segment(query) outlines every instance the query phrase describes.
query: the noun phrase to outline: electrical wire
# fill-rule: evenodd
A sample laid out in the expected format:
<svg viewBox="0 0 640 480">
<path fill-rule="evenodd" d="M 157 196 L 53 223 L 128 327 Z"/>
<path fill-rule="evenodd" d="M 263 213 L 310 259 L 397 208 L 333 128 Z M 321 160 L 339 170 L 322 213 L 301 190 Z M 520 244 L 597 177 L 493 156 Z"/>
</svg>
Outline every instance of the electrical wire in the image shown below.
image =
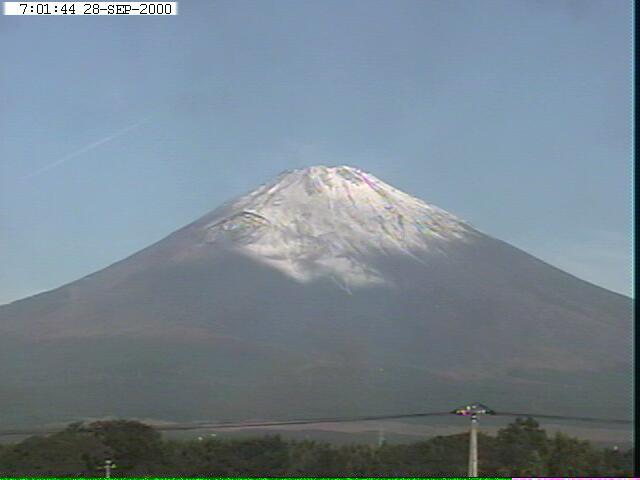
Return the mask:
<svg viewBox="0 0 640 480">
<path fill-rule="evenodd" d="M 541 418 L 561 420 L 565 420 L 587 422 L 605 423 L 614 424 L 629 424 L 633 422 L 628 420 L 605 418 L 585 417 L 571 416 L 549 415 L 545 414 L 523 413 L 501 412 L 497 412 L 496 415 L 516 417 L 524 417 Z"/>
<path fill-rule="evenodd" d="M 316 418 L 287 420 L 283 421 L 235 422 L 207 422 L 151 426 L 156 430 L 161 431 L 181 431 L 202 430 L 267 427 L 298 425 L 363 422 L 368 421 L 448 416 L 453 414 L 450 412 L 428 412 L 424 413 L 397 414 L 387 415 Z M 620 419 L 568 416 L 527 413 L 497 412 L 490 416 L 499 416 L 543 418 L 567 421 L 592 422 L 611 424 L 631 424 L 631 421 Z M 65 429 L 43 430 L 12 430 L 0 431 L 0 437 L 7 436 L 47 435 L 61 432 Z"/>
</svg>

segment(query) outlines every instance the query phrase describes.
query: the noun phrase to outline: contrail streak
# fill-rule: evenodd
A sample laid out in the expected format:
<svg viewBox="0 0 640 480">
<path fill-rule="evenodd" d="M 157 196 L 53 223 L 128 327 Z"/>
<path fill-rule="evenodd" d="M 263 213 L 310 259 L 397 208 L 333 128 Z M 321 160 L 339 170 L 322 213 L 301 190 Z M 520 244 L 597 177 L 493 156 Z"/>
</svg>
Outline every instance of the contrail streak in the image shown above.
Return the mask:
<svg viewBox="0 0 640 480">
<path fill-rule="evenodd" d="M 140 121 L 126 127 L 108 136 L 83 147 L 49 164 L 44 166 L 37 170 L 23 177 L 25 179 L 32 178 L 50 170 L 80 155 L 114 139 L 140 126 L 151 118 L 151 114 Z"/>
</svg>

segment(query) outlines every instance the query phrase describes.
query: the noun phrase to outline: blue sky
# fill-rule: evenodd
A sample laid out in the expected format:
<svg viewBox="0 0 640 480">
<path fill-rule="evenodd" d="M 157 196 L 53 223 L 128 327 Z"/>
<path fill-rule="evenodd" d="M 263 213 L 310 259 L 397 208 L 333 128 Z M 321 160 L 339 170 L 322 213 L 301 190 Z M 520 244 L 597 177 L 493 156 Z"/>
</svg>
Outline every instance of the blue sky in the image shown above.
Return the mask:
<svg viewBox="0 0 640 480">
<path fill-rule="evenodd" d="M 624 294 L 631 295 L 631 3 L 626 1 L 557 1 L 255 0 L 206 1 L 182 0 L 176 17 L 0 17 L 0 44 L 4 45 L 0 90 L 0 304 L 61 285 L 109 265 L 150 244 L 228 200 L 256 187 L 286 169 L 318 164 L 358 166 L 393 185 L 456 214 L 484 232 L 508 242 L 583 279 Z"/>
</svg>

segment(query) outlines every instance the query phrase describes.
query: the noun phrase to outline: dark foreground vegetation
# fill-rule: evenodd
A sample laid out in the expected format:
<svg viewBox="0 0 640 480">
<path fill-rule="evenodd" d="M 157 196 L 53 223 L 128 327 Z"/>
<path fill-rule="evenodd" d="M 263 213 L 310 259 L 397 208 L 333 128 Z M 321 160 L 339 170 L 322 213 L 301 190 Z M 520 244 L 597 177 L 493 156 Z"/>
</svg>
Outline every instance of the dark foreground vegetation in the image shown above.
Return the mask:
<svg viewBox="0 0 640 480">
<path fill-rule="evenodd" d="M 45 437 L 31 437 L 14 445 L 0 445 L 0 476 L 105 476 L 100 468 L 106 459 L 112 459 L 117 466 L 111 476 L 405 476 L 465 476 L 467 467 L 468 434 L 441 436 L 417 443 L 374 447 L 367 445 L 338 446 L 312 441 L 289 441 L 276 436 L 238 440 L 223 440 L 212 438 L 183 441 L 163 439 L 160 433 L 148 426 L 134 421 L 117 420 L 71 425 L 62 432 Z M 632 476 L 632 451 L 594 448 L 590 443 L 562 434 L 549 437 L 533 419 L 519 419 L 500 430 L 496 436 L 479 434 L 480 475 L 492 476 L 613 477 Z"/>
</svg>

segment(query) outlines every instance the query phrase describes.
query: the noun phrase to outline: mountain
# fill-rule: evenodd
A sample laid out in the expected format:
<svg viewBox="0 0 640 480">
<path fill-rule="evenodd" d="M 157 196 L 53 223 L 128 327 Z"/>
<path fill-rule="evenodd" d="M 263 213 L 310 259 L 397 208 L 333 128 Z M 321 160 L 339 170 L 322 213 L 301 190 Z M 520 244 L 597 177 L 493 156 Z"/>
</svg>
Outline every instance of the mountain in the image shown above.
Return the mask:
<svg viewBox="0 0 640 480">
<path fill-rule="evenodd" d="M 479 231 L 453 215 L 413 197 L 356 168 L 319 166 L 284 173 L 251 193 L 230 202 L 145 249 L 98 272 L 54 290 L 0 307 L 0 423 L 22 425 L 109 415 L 167 420 L 266 419 L 447 410 L 470 401 L 482 401 L 497 410 L 630 418 L 631 390 L 631 300 L 583 281 Z"/>
</svg>

